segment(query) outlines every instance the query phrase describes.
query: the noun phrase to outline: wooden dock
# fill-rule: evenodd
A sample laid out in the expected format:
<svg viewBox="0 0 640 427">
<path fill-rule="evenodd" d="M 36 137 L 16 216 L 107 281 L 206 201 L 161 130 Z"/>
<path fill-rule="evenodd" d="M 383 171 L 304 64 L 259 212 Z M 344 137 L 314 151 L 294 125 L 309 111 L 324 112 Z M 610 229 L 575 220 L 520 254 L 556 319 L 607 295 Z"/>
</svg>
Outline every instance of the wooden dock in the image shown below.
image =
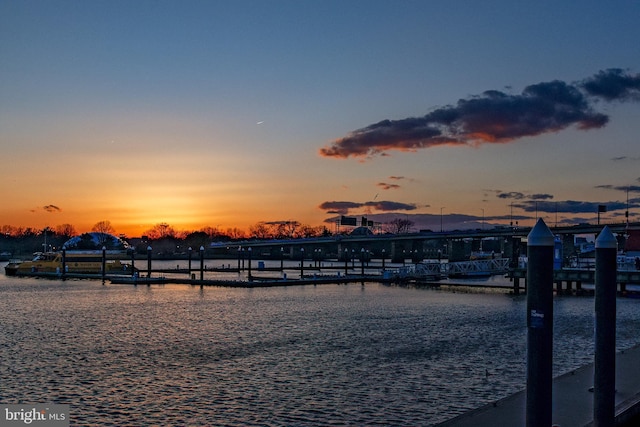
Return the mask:
<svg viewBox="0 0 640 427">
<path fill-rule="evenodd" d="M 287 286 L 331 284 L 361 283 L 368 282 L 381 282 L 385 280 L 379 275 L 366 275 L 328 276 L 306 276 L 302 278 L 283 279 L 275 278 L 263 278 L 255 277 L 250 280 L 215 280 L 207 279 L 201 280 L 197 279 L 166 277 L 161 276 L 155 277 L 143 277 L 121 276 L 117 277 L 113 276 L 108 278 L 111 283 L 116 284 L 138 285 L 167 284 L 181 284 L 195 286 L 231 287 L 242 288 L 255 288 L 264 287 Z"/>
</svg>

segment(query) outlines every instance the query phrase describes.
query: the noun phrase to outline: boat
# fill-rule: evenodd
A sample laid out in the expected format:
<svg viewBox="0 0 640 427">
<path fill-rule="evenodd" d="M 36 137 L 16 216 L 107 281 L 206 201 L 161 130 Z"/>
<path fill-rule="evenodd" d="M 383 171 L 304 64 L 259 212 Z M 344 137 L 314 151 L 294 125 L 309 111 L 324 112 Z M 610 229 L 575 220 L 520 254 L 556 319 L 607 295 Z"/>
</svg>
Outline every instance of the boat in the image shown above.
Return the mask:
<svg viewBox="0 0 640 427">
<path fill-rule="evenodd" d="M 103 251 L 85 250 L 87 251 L 66 251 L 63 262 L 63 252 L 39 252 L 35 253 L 33 259 L 29 261 L 11 261 L 5 267 L 5 275 L 11 276 L 48 275 L 54 274 L 59 275 L 63 272 L 71 274 L 101 274 L 103 262 Z M 115 256 L 122 256 L 121 251 L 107 251 L 105 261 L 105 274 L 124 274 L 129 275 L 132 273 L 130 264 L 123 263 Z"/>
</svg>

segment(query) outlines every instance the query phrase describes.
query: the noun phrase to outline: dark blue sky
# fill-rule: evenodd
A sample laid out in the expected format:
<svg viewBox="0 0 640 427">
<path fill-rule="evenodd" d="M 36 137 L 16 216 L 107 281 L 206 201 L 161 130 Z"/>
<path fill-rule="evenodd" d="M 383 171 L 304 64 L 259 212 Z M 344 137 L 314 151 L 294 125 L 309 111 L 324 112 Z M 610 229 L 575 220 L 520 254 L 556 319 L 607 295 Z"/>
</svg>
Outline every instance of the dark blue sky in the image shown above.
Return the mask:
<svg viewBox="0 0 640 427">
<path fill-rule="evenodd" d="M 603 70 L 619 68 L 632 77 L 639 73 L 640 3 L 468 1 L 24 1 L 0 1 L 0 142 L 12 159 L 0 172 L 2 180 L 0 224 L 39 226 L 72 223 L 82 230 L 101 220 L 110 220 L 117 231 L 136 234 L 162 221 L 184 229 L 212 226 L 244 228 L 259 221 L 296 220 L 317 226 L 333 216 L 332 203 L 353 203 L 349 214 L 395 213 L 413 215 L 463 214 L 474 218 L 508 216 L 514 205 L 518 214 L 534 218 L 526 206 L 540 193 L 568 211 L 559 213 L 561 220 L 589 220 L 589 213 L 571 211 L 572 202 L 624 204 L 627 194 L 619 188 L 639 184 L 639 105 L 633 96 L 623 102 L 590 97 L 579 83 Z M 373 134 L 370 127 L 387 121 L 399 127 L 416 118 L 433 117 L 488 100 L 486 90 L 513 100 L 524 95 L 527 87 L 557 81 L 579 89 L 586 98 L 586 109 L 575 110 L 589 118 L 606 117 L 606 123 L 584 130 L 584 120 L 569 121 L 566 126 L 544 125 L 550 116 L 538 116 L 541 133 L 510 122 L 487 107 L 446 129 L 448 138 L 467 132 L 463 143 L 434 144 L 414 127 L 417 144 L 384 132 Z M 323 156 L 320 151 L 333 146 L 354 153 L 338 141 L 372 145 L 356 156 Z M 523 194 L 519 200 L 509 200 L 504 194 Z M 352 140 L 365 130 L 369 139 Z M 612 221 L 622 211 L 607 212 Z"/>
</svg>

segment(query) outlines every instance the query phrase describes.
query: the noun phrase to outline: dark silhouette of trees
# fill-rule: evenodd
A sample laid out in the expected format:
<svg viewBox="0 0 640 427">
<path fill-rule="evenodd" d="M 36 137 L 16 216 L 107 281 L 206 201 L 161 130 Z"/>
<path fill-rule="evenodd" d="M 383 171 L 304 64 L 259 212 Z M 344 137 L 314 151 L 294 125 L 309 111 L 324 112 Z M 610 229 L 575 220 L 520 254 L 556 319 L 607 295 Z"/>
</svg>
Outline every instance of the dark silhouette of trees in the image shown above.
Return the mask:
<svg viewBox="0 0 640 427">
<path fill-rule="evenodd" d="M 152 240 L 158 240 L 170 237 L 175 237 L 176 233 L 175 229 L 167 223 L 160 223 L 155 225 L 152 229 L 146 231 L 146 235 Z"/>
<path fill-rule="evenodd" d="M 114 227 L 111 225 L 110 221 L 102 220 L 95 224 L 92 228 L 92 232 L 99 233 L 99 244 L 105 245 L 110 240 L 109 235 L 114 235 L 115 231 Z"/>
<path fill-rule="evenodd" d="M 396 218 L 385 225 L 386 231 L 393 234 L 402 234 L 410 232 L 413 226 L 414 226 L 414 222 L 408 219 Z"/>
<path fill-rule="evenodd" d="M 76 235 L 77 235 L 77 233 L 74 226 L 70 224 L 62 224 L 55 227 L 55 234 L 68 240 L 69 239 Z"/>
</svg>

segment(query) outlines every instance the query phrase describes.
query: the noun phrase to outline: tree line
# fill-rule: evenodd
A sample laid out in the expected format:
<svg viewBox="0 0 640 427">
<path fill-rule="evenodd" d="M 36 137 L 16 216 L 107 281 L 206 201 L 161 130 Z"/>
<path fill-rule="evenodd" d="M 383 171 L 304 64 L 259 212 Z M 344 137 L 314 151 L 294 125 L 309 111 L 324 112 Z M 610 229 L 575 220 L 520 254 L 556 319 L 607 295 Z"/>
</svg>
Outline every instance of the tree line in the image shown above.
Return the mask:
<svg viewBox="0 0 640 427">
<path fill-rule="evenodd" d="M 176 250 L 206 246 L 212 242 L 230 242 L 249 239 L 261 240 L 270 239 L 292 239 L 328 236 L 334 234 L 325 226 L 310 226 L 293 220 L 285 221 L 259 222 L 249 227 L 247 232 L 235 227 L 230 227 L 225 230 L 216 227 L 206 226 L 198 230 L 185 231 L 176 229 L 168 223 L 158 223 L 146 231 L 140 239 L 134 239 L 123 234 L 118 235 L 116 230 L 108 219 L 97 222 L 90 231 L 106 235 L 116 235 L 126 241 L 133 240 L 138 245 L 136 249 L 142 252 L 146 250 L 147 245 L 160 246 L 166 251 L 171 249 Z M 26 254 L 44 250 L 59 250 L 66 241 L 79 234 L 73 224 L 61 224 L 54 227 L 46 227 L 42 229 L 4 225 L 0 226 L 0 251 L 9 252 L 17 255 Z M 409 232 L 413 224 L 410 220 L 398 218 L 385 225 L 384 232 L 398 234 Z"/>
</svg>

